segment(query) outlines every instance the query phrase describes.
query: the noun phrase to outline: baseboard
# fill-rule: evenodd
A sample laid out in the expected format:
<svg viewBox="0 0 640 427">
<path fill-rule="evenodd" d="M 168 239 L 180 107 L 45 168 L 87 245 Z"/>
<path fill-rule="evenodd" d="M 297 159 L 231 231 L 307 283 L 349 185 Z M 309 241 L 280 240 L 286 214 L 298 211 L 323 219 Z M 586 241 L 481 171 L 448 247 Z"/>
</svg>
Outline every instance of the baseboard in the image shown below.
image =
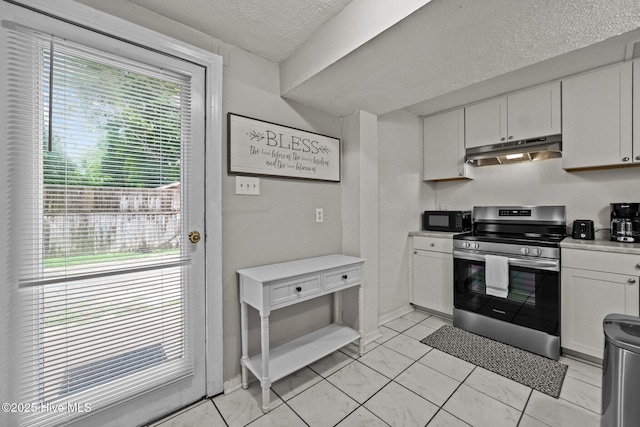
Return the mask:
<svg viewBox="0 0 640 427">
<path fill-rule="evenodd" d="M 589 355 L 572 350 L 562 348 L 562 355 L 578 361 L 602 368 L 603 366 L 603 359 L 602 359 Z"/>
<path fill-rule="evenodd" d="M 234 391 L 238 390 L 242 388 L 242 379 L 241 375 L 239 375 L 223 383 L 223 393 L 226 395 Z"/>
<path fill-rule="evenodd" d="M 391 321 L 401 317 L 414 311 L 416 311 L 412 305 L 408 305 L 395 310 L 392 312 L 379 317 L 378 325 L 380 326 Z"/>
<path fill-rule="evenodd" d="M 431 309 L 427 308 L 414 304 L 411 305 L 417 310 L 415 311 L 420 311 L 430 315 L 434 315 L 441 318 L 452 320 L 452 314 L 450 314 Z"/>
</svg>

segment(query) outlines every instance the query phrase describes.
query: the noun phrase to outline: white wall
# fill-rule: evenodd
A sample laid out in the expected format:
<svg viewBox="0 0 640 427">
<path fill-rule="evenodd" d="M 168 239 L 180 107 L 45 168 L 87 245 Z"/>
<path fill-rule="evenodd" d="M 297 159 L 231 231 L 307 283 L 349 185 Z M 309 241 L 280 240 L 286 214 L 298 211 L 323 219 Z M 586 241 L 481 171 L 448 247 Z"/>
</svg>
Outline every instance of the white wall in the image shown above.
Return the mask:
<svg viewBox="0 0 640 427">
<path fill-rule="evenodd" d="M 422 182 L 422 129 L 421 120 L 414 114 L 401 110 L 378 117 L 379 161 L 379 214 L 380 218 L 379 243 L 380 264 L 379 291 L 379 311 L 381 319 L 391 316 L 409 306 L 409 232 L 419 230 L 420 226 L 421 211 L 434 208 L 435 198 L 434 184 Z"/>
<path fill-rule="evenodd" d="M 358 325 L 367 343 L 379 338 L 378 325 L 379 258 L 378 241 L 379 220 L 378 209 L 379 204 L 378 151 L 378 139 L 377 116 L 364 111 L 359 111 L 354 114 L 344 118 L 343 182 L 342 195 L 343 251 L 346 255 L 358 256 L 366 259 L 362 279 L 364 292 L 363 313 L 364 325 Z M 357 325 L 358 294 L 355 289 L 344 291 L 344 319 L 348 325 Z"/>
<path fill-rule="evenodd" d="M 224 379 L 229 381 L 239 374 L 240 342 L 238 284 L 236 270 L 241 268 L 338 252 L 342 250 L 341 183 L 270 178 L 261 178 L 261 196 L 235 196 L 235 177 L 223 174 L 223 237 Z M 223 87 L 223 108 L 225 113 L 231 112 L 331 136 L 341 138 L 341 122 L 339 117 L 315 110 L 296 103 L 286 101 L 279 96 L 279 81 L 277 65 L 238 49 L 231 49 L 229 60 L 230 65 L 224 68 Z M 309 301 L 271 313 L 270 343 L 274 346 L 331 322 L 331 301 L 328 297 Z M 250 354 L 258 353 L 260 340 L 260 322 L 255 310 L 250 309 L 249 323 L 250 333 Z M 324 208 L 324 223 L 315 223 L 315 207 Z M 226 122 L 224 136 L 225 146 L 223 155 L 226 160 Z"/>
<path fill-rule="evenodd" d="M 452 209 L 470 209 L 475 205 L 564 205 L 567 209 L 567 223 L 569 227 L 574 219 L 593 219 L 597 228 L 609 228 L 610 202 L 640 202 L 640 168 L 628 168 L 571 172 L 567 172 L 562 169 L 561 158 L 535 162 L 505 165 L 488 166 L 475 168 L 475 180 L 461 182 L 440 182 L 436 184 L 436 205 L 450 205 Z"/>
</svg>

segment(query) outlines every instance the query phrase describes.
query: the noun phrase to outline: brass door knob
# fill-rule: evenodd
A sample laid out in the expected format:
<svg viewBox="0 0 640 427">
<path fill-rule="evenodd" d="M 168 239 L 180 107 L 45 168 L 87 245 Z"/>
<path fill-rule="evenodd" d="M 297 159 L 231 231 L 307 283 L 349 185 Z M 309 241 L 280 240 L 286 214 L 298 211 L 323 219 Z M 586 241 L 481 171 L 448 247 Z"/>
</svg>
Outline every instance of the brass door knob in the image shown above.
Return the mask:
<svg viewBox="0 0 640 427">
<path fill-rule="evenodd" d="M 191 231 L 189 234 L 189 240 L 193 243 L 197 243 L 200 241 L 201 237 L 200 233 L 197 231 Z"/>
</svg>

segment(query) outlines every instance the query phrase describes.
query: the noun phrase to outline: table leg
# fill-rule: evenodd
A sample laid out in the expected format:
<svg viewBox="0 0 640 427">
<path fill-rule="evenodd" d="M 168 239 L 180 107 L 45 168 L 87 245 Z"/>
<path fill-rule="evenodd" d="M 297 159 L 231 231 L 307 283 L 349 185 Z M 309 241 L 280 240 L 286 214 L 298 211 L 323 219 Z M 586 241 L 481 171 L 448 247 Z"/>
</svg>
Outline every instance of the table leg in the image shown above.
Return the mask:
<svg viewBox="0 0 640 427">
<path fill-rule="evenodd" d="M 248 353 L 248 306 L 245 302 L 241 302 L 241 346 L 242 350 L 241 365 L 242 387 L 244 389 L 248 389 L 248 370 L 246 366 L 247 361 L 249 360 Z"/>
<path fill-rule="evenodd" d="M 261 345 L 262 367 L 262 377 L 260 381 L 262 389 L 262 408 L 264 413 L 269 412 L 270 400 L 270 387 L 271 383 L 269 371 L 269 312 L 261 313 Z"/>
<path fill-rule="evenodd" d="M 343 323 L 343 299 L 342 292 L 334 292 L 333 295 L 334 311 L 333 315 L 334 319 L 333 320 L 335 324 L 342 325 Z"/>
<path fill-rule="evenodd" d="M 359 343 L 359 355 L 362 356 L 364 355 L 364 317 L 365 319 L 364 312 L 364 292 L 362 283 L 359 287 L 358 295 L 358 299 L 359 327 L 359 332 L 360 336 Z"/>
</svg>

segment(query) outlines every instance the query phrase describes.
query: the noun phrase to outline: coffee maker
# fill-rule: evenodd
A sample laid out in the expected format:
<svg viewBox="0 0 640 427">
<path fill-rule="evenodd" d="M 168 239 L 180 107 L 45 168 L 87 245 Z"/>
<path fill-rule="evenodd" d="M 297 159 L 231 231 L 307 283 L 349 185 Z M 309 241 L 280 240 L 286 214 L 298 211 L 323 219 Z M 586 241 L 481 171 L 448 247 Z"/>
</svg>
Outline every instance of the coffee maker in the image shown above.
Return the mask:
<svg viewBox="0 0 640 427">
<path fill-rule="evenodd" d="M 622 242 L 640 242 L 640 203 L 611 203 L 611 240 Z"/>
</svg>

